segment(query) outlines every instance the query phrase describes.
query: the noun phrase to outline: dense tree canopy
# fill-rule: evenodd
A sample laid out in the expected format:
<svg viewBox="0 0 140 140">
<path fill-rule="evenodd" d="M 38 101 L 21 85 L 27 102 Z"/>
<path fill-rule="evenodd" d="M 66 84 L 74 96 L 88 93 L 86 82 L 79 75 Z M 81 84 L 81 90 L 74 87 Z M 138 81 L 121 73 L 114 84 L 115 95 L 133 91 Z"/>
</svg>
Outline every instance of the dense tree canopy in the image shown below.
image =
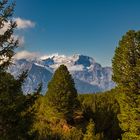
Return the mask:
<svg viewBox="0 0 140 140">
<path fill-rule="evenodd" d="M 113 66 L 113 79 L 117 84 L 119 86 L 123 85 L 122 86 L 129 89 L 130 92 L 130 90 L 134 91 L 139 92 L 140 86 L 140 74 L 139 76 L 140 70 L 140 31 L 136 32 L 132 30 L 130 30 L 130 31 L 126 33 L 127 34 L 123 36 L 121 42 L 120 40 L 119 45 L 116 49 L 114 57 L 112 62 Z"/>
<path fill-rule="evenodd" d="M 14 30 L 16 27 L 16 23 L 12 21 L 12 17 L 15 4 L 9 4 L 7 0 L 1 0 L 0 3 L 0 140 L 26 140 L 30 139 L 43 140 L 47 139 L 52 140 L 116 140 L 120 139 L 127 140 L 139 140 L 140 132 L 140 31 L 134 31 L 132 30 L 128 32 L 123 36 L 116 49 L 113 61 L 113 79 L 117 85 L 116 89 L 103 93 L 78 95 L 74 85 L 74 81 L 67 68 L 65 65 L 61 65 L 55 72 L 51 81 L 49 82 L 48 89 L 45 96 L 40 95 L 42 88 L 42 84 L 39 84 L 34 94 L 23 95 L 22 89 L 22 85 L 28 72 L 24 72 L 15 79 L 11 74 L 6 71 L 11 62 L 14 55 L 15 48 L 17 48 L 18 42 L 13 37 Z"/>
<path fill-rule="evenodd" d="M 122 138 L 125 140 L 131 139 L 135 139 L 137 140 L 139 139 L 140 131 L 140 120 L 139 122 L 140 116 L 140 31 L 135 31 L 131 30 L 126 33 L 122 38 L 122 39 L 119 43 L 119 45 L 116 49 L 115 54 L 113 60 L 113 79 L 116 83 L 117 84 L 118 92 L 122 93 L 121 96 L 118 96 L 118 100 L 120 107 L 120 113 L 118 116 L 120 122 L 120 126 L 122 129 L 124 133 Z"/>
<path fill-rule="evenodd" d="M 16 138 L 15 130 L 16 131 L 18 131 L 18 125 L 17 125 L 19 121 L 19 113 L 21 109 L 21 106 L 24 100 L 24 95 L 23 97 L 21 93 L 22 93 L 20 85 L 18 88 L 18 81 L 14 79 L 14 77 L 9 74 L 5 72 L 1 73 L 0 74 L 0 126 L 1 130 L 0 132 L 1 138 L 6 139 L 12 139 Z"/>
<path fill-rule="evenodd" d="M 53 111 L 57 113 L 63 114 L 67 119 L 67 117 L 71 118 L 75 109 L 76 109 L 78 105 L 78 101 L 77 96 L 78 95 L 74 85 L 74 82 L 66 66 L 62 65 L 55 71 L 53 78 L 52 79 L 48 85 L 48 90 L 46 94 L 47 99 L 48 101 L 48 105 L 54 109 Z"/>
<path fill-rule="evenodd" d="M 11 64 L 13 55 L 15 54 L 14 51 L 18 46 L 18 41 L 14 39 L 13 34 L 16 27 L 16 24 L 12 19 L 15 3 L 9 4 L 8 0 L 1 0 L 0 3 L 0 139 L 4 140 L 17 139 L 25 139 L 24 134 L 26 135 L 25 132 L 24 127 L 25 129 L 25 123 L 23 126 L 22 119 L 21 112 L 26 109 L 25 108 L 25 103 L 26 99 L 22 92 L 22 88 L 21 88 L 25 78 L 27 76 L 27 72 L 22 73 L 15 79 L 11 74 L 6 71 L 9 65 Z M 26 126 L 28 125 L 27 123 Z"/>
</svg>

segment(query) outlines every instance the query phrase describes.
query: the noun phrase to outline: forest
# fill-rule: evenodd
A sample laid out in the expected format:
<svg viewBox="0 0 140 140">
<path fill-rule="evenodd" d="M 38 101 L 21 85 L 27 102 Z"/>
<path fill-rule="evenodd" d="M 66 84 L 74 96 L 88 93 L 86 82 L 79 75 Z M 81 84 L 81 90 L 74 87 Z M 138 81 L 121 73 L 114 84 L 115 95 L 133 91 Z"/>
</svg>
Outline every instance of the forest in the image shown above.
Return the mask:
<svg viewBox="0 0 140 140">
<path fill-rule="evenodd" d="M 7 0 L 0 0 L 0 30 L 5 29 L 5 23 L 9 24 L 8 28 L 0 35 L 0 140 L 140 140 L 140 31 L 131 30 L 126 33 L 119 42 L 114 53 L 114 57 L 112 59 L 112 65 L 113 73 L 112 78 L 116 85 L 114 89 L 102 93 L 90 94 L 87 93 L 83 94 L 77 93 L 74 83 L 74 81 L 66 66 L 62 65 L 57 69 L 48 85 L 48 89 L 45 95 L 41 95 L 42 84 L 40 83 L 34 92 L 26 95 L 22 91 L 22 86 L 28 74 L 28 70 L 23 72 L 15 79 L 11 74 L 6 71 L 9 66 L 13 64 L 12 59 L 15 54 L 18 47 L 18 40 L 14 40 L 13 34 L 17 26 L 12 17 L 14 12 L 15 3 L 10 4 Z"/>
</svg>

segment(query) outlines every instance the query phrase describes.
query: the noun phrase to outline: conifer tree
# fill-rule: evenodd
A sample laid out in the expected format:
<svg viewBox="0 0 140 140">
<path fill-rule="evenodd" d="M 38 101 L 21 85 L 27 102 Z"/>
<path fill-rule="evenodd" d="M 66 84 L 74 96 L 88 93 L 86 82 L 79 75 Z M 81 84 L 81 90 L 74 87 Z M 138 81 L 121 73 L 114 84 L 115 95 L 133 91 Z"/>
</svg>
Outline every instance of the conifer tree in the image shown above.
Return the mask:
<svg viewBox="0 0 140 140">
<path fill-rule="evenodd" d="M 15 80 L 13 76 L 11 74 L 4 72 L 0 74 L 0 135 L 1 139 L 6 140 L 12 139 L 16 139 L 19 137 L 20 133 L 20 128 L 23 126 L 18 125 L 21 120 L 20 119 L 20 114 L 22 110 L 23 106 L 22 106 L 24 102 L 25 98 L 23 94 L 22 93 L 20 80 L 19 79 Z"/>
<path fill-rule="evenodd" d="M 12 17 L 14 9 L 15 3 L 9 4 L 8 0 L 1 0 L 0 3 L 0 139 L 5 140 L 16 139 L 20 139 L 21 137 L 20 135 L 22 126 L 19 125 L 20 121 L 21 121 L 20 114 L 23 108 L 23 105 L 25 97 L 22 93 L 21 87 L 27 74 L 28 73 L 24 72 L 16 79 L 9 73 L 6 72 L 6 70 L 10 64 L 11 64 L 13 55 L 15 54 L 14 51 L 18 46 L 18 41 L 13 38 L 14 29 L 16 28 L 16 24 L 12 19 Z"/>
<path fill-rule="evenodd" d="M 131 30 L 126 33 L 122 38 L 123 39 L 119 42 L 119 46 L 116 49 L 114 57 L 112 63 L 113 61 L 113 79 L 116 83 L 117 85 L 118 91 L 122 93 L 121 96 L 118 97 L 118 101 L 120 106 L 120 113 L 118 116 L 118 118 L 120 122 L 120 126 L 123 131 L 122 139 L 125 140 L 134 140 L 132 139 L 138 140 L 140 135 L 140 31 L 135 31 Z"/>
<path fill-rule="evenodd" d="M 13 13 L 15 4 L 13 3 L 10 5 L 8 5 L 8 0 L 3 0 L 1 1 L 0 2 L 0 71 L 4 70 L 8 67 L 11 62 L 11 60 L 14 54 L 14 49 L 18 47 L 18 41 L 14 39 L 13 35 L 14 31 L 14 29 L 15 29 L 17 25 L 16 26 L 16 22 L 13 21 L 12 18 Z"/>
<path fill-rule="evenodd" d="M 96 136 L 95 135 L 95 125 L 92 119 L 91 119 L 88 125 L 87 124 L 86 132 L 84 136 L 83 140 L 95 140 Z"/>
<path fill-rule="evenodd" d="M 53 77 L 52 79 L 48 85 L 48 90 L 46 95 L 48 103 L 48 104 L 52 109 L 53 107 L 53 112 L 60 114 L 65 118 L 68 119 L 70 118 L 71 120 L 74 111 L 77 107 L 78 105 L 77 92 L 74 85 L 74 81 L 71 76 L 66 66 L 65 65 L 61 65 L 55 72 Z"/>
</svg>

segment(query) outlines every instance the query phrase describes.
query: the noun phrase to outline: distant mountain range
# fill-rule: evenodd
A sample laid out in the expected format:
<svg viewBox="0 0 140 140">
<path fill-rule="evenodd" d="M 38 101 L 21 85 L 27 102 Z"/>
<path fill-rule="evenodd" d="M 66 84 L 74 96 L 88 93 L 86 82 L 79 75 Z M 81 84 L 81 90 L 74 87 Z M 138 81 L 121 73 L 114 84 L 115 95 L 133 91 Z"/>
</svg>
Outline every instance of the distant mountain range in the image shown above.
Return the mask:
<svg viewBox="0 0 140 140">
<path fill-rule="evenodd" d="M 28 76 L 23 86 L 23 90 L 25 94 L 33 92 L 41 81 L 43 84 L 43 88 L 42 92 L 44 93 L 47 91 L 47 87 L 48 83 L 51 79 L 56 69 L 62 64 L 66 65 L 68 69 L 72 75 L 73 76 L 78 93 L 94 93 L 109 90 L 115 86 L 115 84 L 112 80 L 111 81 L 112 71 L 111 67 L 103 67 L 98 63 L 91 57 L 77 54 L 72 56 L 68 56 L 55 54 L 55 55 L 39 57 L 39 58 L 19 58 L 14 60 L 14 65 L 11 66 L 8 71 L 16 77 L 23 71 L 28 70 L 29 71 Z"/>
</svg>

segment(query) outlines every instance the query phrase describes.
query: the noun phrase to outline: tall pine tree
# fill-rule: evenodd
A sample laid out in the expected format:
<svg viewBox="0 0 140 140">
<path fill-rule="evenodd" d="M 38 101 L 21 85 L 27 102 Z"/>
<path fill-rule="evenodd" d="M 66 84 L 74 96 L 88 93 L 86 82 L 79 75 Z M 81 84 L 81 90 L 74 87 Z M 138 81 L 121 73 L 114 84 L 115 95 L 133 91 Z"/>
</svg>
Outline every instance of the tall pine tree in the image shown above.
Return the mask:
<svg viewBox="0 0 140 140">
<path fill-rule="evenodd" d="M 78 105 L 77 92 L 74 85 L 74 81 L 71 76 L 66 66 L 65 65 L 61 65 L 55 72 L 53 77 L 52 79 L 48 85 L 48 90 L 46 96 L 48 101 L 48 105 L 53 109 L 54 114 L 60 114 L 66 119 L 71 119 L 73 115 L 74 111 L 77 107 Z"/>
<path fill-rule="evenodd" d="M 14 31 L 14 29 L 15 29 L 17 25 L 16 26 L 16 22 L 13 21 L 12 18 L 13 13 L 15 4 L 13 3 L 10 5 L 8 5 L 8 0 L 4 0 L 0 1 L 0 71 L 2 71 L 6 69 L 9 65 L 11 62 L 11 60 L 14 54 L 14 49 L 18 47 L 18 41 L 14 39 L 13 35 Z"/>
<path fill-rule="evenodd" d="M 22 126 L 19 125 L 21 120 L 20 115 L 21 112 L 23 108 L 23 103 L 25 98 L 23 94 L 22 93 L 21 87 L 27 74 L 28 73 L 24 72 L 16 79 L 9 73 L 6 72 L 6 70 L 10 64 L 11 64 L 13 55 L 15 54 L 14 51 L 18 46 L 18 41 L 14 39 L 13 34 L 16 27 L 16 23 L 12 20 L 13 13 L 15 4 L 13 3 L 9 4 L 8 0 L 1 0 L 0 3 L 0 139 L 4 140 L 17 139 L 22 139 L 20 134 L 23 132 L 20 132 Z"/>
<path fill-rule="evenodd" d="M 119 43 L 119 45 L 116 49 L 114 57 L 112 63 L 113 61 L 113 80 L 115 81 L 117 85 L 118 91 L 122 93 L 122 95 L 118 97 L 118 101 L 120 106 L 120 113 L 118 116 L 118 118 L 120 122 L 120 126 L 123 131 L 122 138 L 124 140 L 139 140 L 140 132 L 140 31 L 135 31 L 131 30 L 126 33 L 122 38 L 122 39 Z"/>
</svg>

